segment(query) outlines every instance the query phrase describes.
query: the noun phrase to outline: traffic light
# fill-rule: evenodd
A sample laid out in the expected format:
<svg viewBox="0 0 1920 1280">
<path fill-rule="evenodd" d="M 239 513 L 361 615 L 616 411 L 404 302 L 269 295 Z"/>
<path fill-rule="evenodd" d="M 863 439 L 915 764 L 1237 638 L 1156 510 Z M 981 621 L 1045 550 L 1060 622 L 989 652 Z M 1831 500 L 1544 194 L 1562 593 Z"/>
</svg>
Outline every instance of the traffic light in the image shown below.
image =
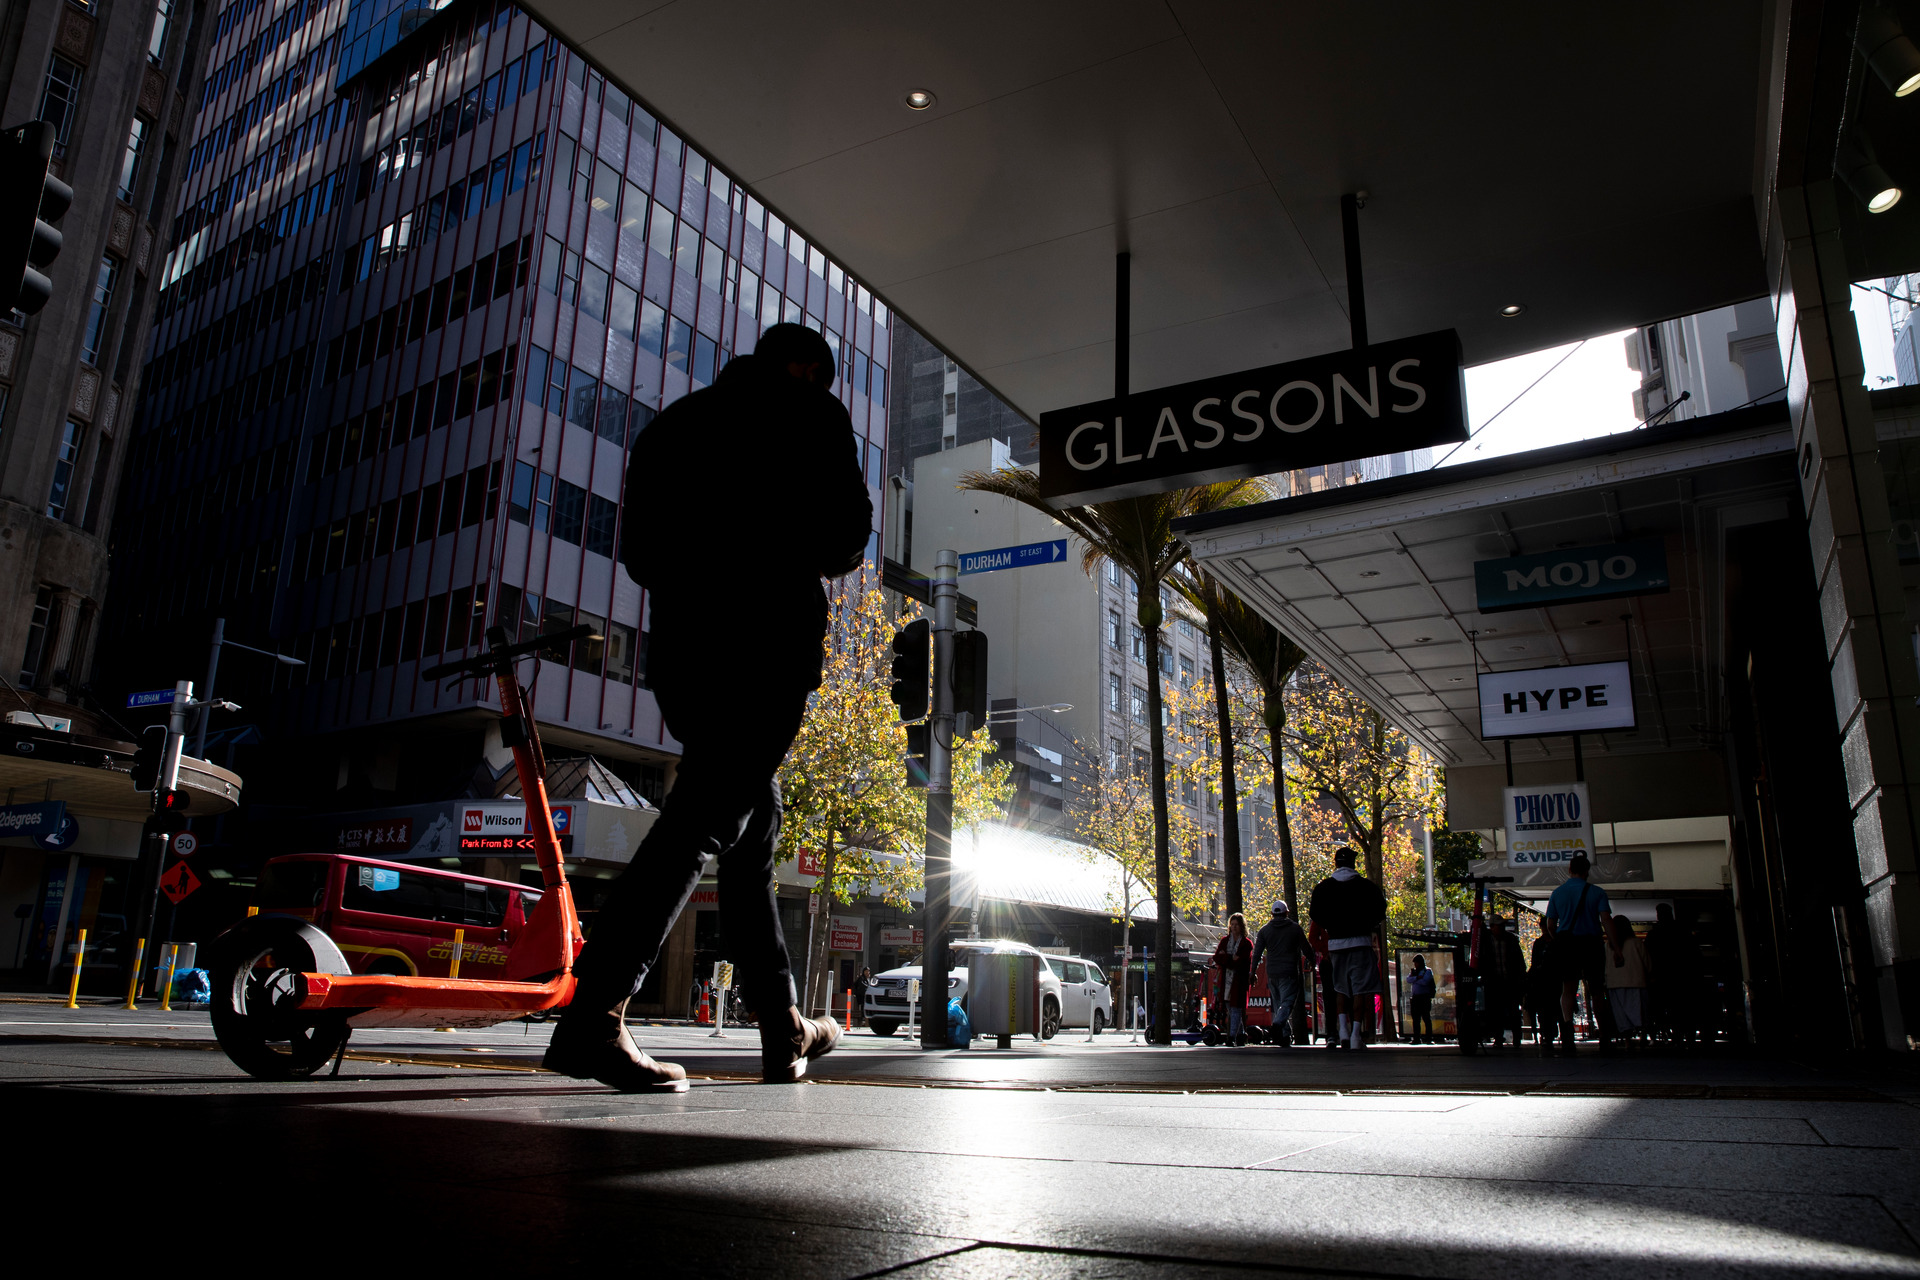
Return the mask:
<svg viewBox="0 0 1920 1280">
<path fill-rule="evenodd" d="M 929 709 L 929 693 L 930 623 L 923 618 L 909 624 L 893 637 L 892 682 L 889 695 L 899 709 L 899 721 L 918 721 L 927 716 Z"/>
<path fill-rule="evenodd" d="M 931 728 L 930 723 L 922 722 L 906 725 L 907 751 L 905 759 L 908 786 L 922 789 L 928 785 L 930 758 Z"/>
<path fill-rule="evenodd" d="M 975 630 L 954 633 L 951 676 L 954 709 L 956 717 L 955 733 L 959 736 L 969 735 L 986 723 L 988 711 L 988 636 L 983 632 Z"/>
<path fill-rule="evenodd" d="M 137 791 L 148 792 L 153 791 L 157 783 L 168 732 L 164 726 L 151 726 L 142 734 L 133 758 L 131 771 L 133 783 Z"/>
<path fill-rule="evenodd" d="M 39 312 L 51 296 L 52 283 L 40 269 L 49 266 L 62 248 L 63 236 L 55 226 L 70 205 L 74 194 L 70 186 L 48 173 L 56 132 L 54 124 L 37 121 L 0 132 L 0 309 L 14 309 L 30 314 Z"/>
<path fill-rule="evenodd" d="M 158 810 L 163 815 L 182 815 L 190 806 L 190 792 L 177 788 L 161 792 Z"/>
</svg>

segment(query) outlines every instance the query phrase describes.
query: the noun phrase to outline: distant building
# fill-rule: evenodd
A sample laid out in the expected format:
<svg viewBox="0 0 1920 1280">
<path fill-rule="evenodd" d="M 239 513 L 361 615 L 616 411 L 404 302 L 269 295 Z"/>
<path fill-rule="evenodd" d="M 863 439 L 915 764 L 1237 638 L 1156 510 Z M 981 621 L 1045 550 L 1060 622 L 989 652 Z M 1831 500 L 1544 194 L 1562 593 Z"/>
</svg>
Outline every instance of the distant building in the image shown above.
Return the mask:
<svg viewBox="0 0 1920 1280">
<path fill-rule="evenodd" d="M 1636 420 L 1682 421 L 1784 397 L 1786 383 L 1779 356 L 1779 343 L 1769 302 L 1760 299 L 1643 327 L 1628 334 L 1625 340 L 1628 367 L 1641 375 L 1641 387 L 1632 394 Z"/>
</svg>

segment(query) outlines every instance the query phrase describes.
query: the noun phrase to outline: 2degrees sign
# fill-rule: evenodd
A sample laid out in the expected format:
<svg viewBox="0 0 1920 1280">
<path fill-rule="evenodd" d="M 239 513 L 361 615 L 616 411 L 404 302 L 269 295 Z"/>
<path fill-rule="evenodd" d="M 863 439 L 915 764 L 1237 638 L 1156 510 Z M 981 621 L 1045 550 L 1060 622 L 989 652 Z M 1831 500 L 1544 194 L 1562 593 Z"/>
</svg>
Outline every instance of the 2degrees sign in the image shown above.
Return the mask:
<svg viewBox="0 0 1920 1280">
<path fill-rule="evenodd" d="M 1446 330 L 1133 394 L 1119 408 L 1111 398 L 1042 414 L 1040 436 L 1040 493 L 1050 501 L 1081 504 L 1465 441 L 1468 428 L 1458 333 Z"/>
</svg>

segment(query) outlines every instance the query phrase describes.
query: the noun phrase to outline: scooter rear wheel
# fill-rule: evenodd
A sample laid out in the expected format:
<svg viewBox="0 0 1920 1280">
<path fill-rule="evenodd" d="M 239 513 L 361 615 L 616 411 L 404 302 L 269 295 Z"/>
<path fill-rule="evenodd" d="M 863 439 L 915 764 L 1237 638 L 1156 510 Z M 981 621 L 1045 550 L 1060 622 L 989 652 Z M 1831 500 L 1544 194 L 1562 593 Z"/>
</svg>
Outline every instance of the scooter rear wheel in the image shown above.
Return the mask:
<svg viewBox="0 0 1920 1280">
<path fill-rule="evenodd" d="M 212 973 L 211 1019 L 218 1043 L 235 1064 L 255 1078 L 279 1080 L 310 1077 L 342 1051 L 351 1032 L 341 1014 L 304 1015 L 298 1010 L 300 973 L 322 970 L 322 962 L 298 927 L 275 927 L 283 922 L 262 921 L 227 938 Z"/>
</svg>

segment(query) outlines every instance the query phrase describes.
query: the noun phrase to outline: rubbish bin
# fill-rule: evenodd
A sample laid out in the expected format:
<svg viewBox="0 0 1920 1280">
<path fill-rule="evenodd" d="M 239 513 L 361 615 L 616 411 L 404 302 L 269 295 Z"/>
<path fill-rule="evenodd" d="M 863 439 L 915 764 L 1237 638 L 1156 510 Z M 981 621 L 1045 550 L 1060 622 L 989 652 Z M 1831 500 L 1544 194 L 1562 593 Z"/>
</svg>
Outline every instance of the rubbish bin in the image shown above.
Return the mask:
<svg viewBox="0 0 1920 1280">
<path fill-rule="evenodd" d="M 968 960 L 967 1011 L 975 1037 L 993 1036 L 999 1048 L 1008 1048 L 1014 1034 L 1032 1034 L 1037 1041 L 1043 1038 L 1039 967 L 1041 957 L 1028 953 L 972 951 Z"/>
</svg>

